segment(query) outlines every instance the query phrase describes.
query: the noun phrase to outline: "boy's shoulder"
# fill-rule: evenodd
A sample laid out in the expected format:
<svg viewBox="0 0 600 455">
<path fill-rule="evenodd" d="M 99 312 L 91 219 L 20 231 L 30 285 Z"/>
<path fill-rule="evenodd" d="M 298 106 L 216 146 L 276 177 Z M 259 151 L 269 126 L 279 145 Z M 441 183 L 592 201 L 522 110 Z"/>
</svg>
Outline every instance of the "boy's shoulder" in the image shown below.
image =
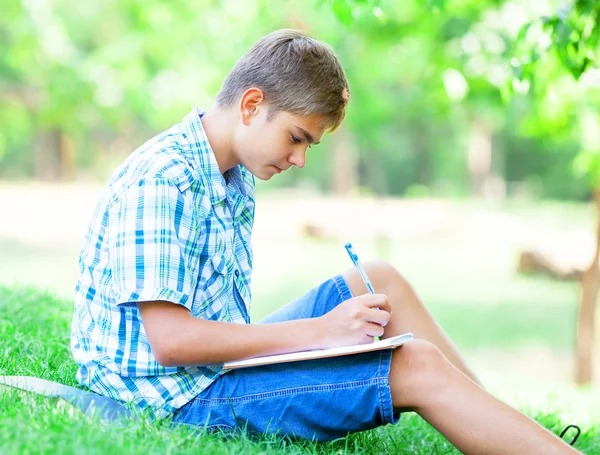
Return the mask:
<svg viewBox="0 0 600 455">
<path fill-rule="evenodd" d="M 117 201 L 123 193 L 133 186 L 143 185 L 149 182 L 161 181 L 169 185 L 174 185 L 182 194 L 190 190 L 197 197 L 211 199 L 199 203 L 203 206 L 210 206 L 213 201 L 221 200 L 225 197 L 226 189 L 215 158 L 202 129 L 199 109 L 195 109 L 181 122 L 158 134 L 133 151 L 121 165 L 117 167 L 109 179 L 106 196 L 113 202 Z M 253 200 L 255 189 L 255 178 L 244 166 L 240 165 L 236 171 L 244 194 Z"/>
<path fill-rule="evenodd" d="M 195 152 L 190 149 L 191 145 L 186 141 L 181 124 L 178 124 L 152 138 L 132 152 L 121 165 L 117 167 L 109 179 L 108 186 L 115 196 L 133 185 L 139 185 L 145 182 L 156 180 L 163 180 L 175 185 L 182 193 L 194 185 L 199 188 L 204 181 L 202 173 L 194 163 L 190 162 L 190 157 Z"/>
</svg>

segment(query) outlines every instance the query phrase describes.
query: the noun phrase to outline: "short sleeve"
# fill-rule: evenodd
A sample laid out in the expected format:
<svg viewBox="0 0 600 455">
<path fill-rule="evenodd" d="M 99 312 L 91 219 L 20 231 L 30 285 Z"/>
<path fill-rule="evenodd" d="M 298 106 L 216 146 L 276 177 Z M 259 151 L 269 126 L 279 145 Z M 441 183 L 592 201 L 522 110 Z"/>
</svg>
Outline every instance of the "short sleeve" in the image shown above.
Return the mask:
<svg viewBox="0 0 600 455">
<path fill-rule="evenodd" d="M 113 285 L 117 304 L 132 304 L 137 302 L 163 300 L 180 304 L 191 310 L 193 291 L 196 285 L 197 275 L 192 268 L 199 257 L 197 237 L 197 223 L 191 197 L 182 191 L 171 181 L 164 179 L 140 180 L 125 190 L 110 208 L 107 232 Z"/>
</svg>

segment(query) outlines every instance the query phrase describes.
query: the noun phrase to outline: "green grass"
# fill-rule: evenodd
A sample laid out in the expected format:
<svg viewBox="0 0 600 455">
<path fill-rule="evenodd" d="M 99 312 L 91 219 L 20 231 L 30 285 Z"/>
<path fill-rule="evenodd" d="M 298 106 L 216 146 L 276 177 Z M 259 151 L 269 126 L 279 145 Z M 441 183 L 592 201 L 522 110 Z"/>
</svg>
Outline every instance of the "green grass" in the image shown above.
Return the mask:
<svg viewBox="0 0 600 455">
<path fill-rule="evenodd" d="M 149 423 L 143 420 L 128 421 L 107 425 L 54 401 L 6 389 L 0 392 L 0 454 L 101 454 L 105 453 L 152 454 L 177 454 L 181 453 L 226 454 L 234 453 L 253 454 L 344 454 L 348 453 L 367 454 L 395 453 L 404 454 L 458 454 L 443 437 L 415 414 L 405 414 L 397 426 L 388 426 L 364 433 L 352 435 L 341 441 L 318 444 L 303 442 L 290 443 L 275 437 L 265 437 L 257 441 L 243 435 L 232 437 L 199 433 L 183 427 L 171 428 L 167 421 Z M 72 308 L 72 302 L 56 298 L 50 294 L 26 288 L 0 288 L 0 375 L 31 375 L 75 386 L 75 366 L 69 354 L 69 330 Z M 600 453 L 600 421 L 592 420 L 581 412 L 576 417 L 589 422 L 576 446 L 587 454 Z M 542 409 L 523 409 L 548 428 L 557 433 L 572 420 L 564 416 L 549 403 Z M 574 401 L 586 398 L 575 396 Z M 572 406 L 577 409 L 576 401 Z"/>
</svg>

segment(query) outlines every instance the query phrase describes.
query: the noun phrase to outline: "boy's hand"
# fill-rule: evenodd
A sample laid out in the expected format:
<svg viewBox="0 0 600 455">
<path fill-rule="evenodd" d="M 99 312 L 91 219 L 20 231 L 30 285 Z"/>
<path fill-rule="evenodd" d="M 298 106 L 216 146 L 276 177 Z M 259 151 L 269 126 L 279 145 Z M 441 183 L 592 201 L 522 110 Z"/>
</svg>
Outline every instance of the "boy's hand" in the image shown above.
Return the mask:
<svg viewBox="0 0 600 455">
<path fill-rule="evenodd" d="M 391 317 L 391 307 L 386 296 L 382 294 L 364 294 L 345 301 L 326 314 L 318 318 L 321 325 L 322 349 L 359 344 L 373 343 L 373 337 L 383 335 L 384 329 Z"/>
</svg>

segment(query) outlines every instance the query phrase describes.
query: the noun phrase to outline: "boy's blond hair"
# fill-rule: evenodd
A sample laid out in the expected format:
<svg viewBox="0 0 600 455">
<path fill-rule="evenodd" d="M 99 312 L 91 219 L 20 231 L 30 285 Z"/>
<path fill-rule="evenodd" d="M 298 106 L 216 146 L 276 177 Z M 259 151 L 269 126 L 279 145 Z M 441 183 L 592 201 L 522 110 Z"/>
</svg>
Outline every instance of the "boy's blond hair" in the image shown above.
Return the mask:
<svg viewBox="0 0 600 455">
<path fill-rule="evenodd" d="M 225 80 L 216 98 L 217 105 L 227 108 L 233 106 L 247 89 L 253 87 L 259 88 L 265 93 L 265 101 L 270 107 L 270 117 L 281 110 L 299 116 L 322 115 L 325 128 L 330 131 L 337 129 L 345 116 L 345 108 L 349 98 L 349 87 L 342 67 L 332 49 L 324 43 L 314 39 L 297 30 L 284 29 L 270 33 L 256 42 L 248 52 L 239 59 Z"/>
</svg>

